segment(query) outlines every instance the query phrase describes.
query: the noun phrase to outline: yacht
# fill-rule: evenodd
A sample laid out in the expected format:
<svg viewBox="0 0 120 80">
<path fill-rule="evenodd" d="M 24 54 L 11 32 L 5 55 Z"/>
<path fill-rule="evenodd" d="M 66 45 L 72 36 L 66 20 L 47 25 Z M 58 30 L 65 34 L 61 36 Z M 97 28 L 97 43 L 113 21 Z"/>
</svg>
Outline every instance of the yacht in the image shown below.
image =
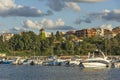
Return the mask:
<svg viewBox="0 0 120 80">
<path fill-rule="evenodd" d="M 92 51 L 94 52 L 89 52 L 88 54 L 88 58 L 83 61 L 82 63 L 84 68 L 98 68 L 105 67 L 109 67 L 111 61 L 107 59 L 107 58 L 101 50 L 95 49 L 97 50 Z"/>
</svg>

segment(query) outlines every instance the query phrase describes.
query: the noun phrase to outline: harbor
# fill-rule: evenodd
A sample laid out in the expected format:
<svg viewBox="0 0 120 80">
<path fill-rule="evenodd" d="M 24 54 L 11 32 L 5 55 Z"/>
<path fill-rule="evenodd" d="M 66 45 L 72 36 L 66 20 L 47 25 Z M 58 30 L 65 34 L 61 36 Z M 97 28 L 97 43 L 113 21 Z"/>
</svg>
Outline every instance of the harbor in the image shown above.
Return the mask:
<svg viewBox="0 0 120 80">
<path fill-rule="evenodd" d="M 120 70 L 119 72 L 120 66 L 120 60 L 119 56 L 105 56 L 103 52 L 100 50 L 97 49 L 92 52 L 93 53 L 88 53 L 88 56 L 77 56 L 79 55 L 73 56 L 52 56 L 54 55 L 48 56 L 32 56 L 28 58 L 29 57 L 12 56 L 8 56 L 5 58 L 1 58 L 0 65 L 0 80 L 80 80 L 78 79 L 83 80 L 119 80 L 120 76 L 119 78 Z M 95 55 L 96 54 L 98 55 Z"/>
<path fill-rule="evenodd" d="M 120 5 L 119 7 L 120 0 L 0 0 L 0 80 L 120 80 L 120 23 Z"/>
<path fill-rule="evenodd" d="M 77 56 L 79 55 L 73 56 L 52 56 L 54 55 L 50 56 L 33 56 L 28 58 L 28 57 L 13 56 L 9 56 L 5 58 L 1 58 L 0 61 L 1 66 L 3 64 L 18 65 L 28 65 L 35 66 L 33 65 L 48 66 L 71 66 L 69 67 L 73 66 L 77 66 L 81 68 L 101 68 L 99 67 L 106 68 L 120 68 L 120 57 L 118 56 L 105 56 L 105 55 L 101 50 L 97 49 L 92 52 L 90 52 L 89 51 L 88 56 Z"/>
</svg>

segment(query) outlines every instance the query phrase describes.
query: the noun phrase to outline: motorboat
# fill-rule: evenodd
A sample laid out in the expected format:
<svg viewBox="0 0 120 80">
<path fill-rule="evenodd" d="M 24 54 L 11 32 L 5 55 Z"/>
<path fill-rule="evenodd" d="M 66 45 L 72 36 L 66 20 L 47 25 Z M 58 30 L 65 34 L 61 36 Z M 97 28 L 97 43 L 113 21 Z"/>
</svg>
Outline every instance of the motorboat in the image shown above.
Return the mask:
<svg viewBox="0 0 120 80">
<path fill-rule="evenodd" d="M 11 64 L 13 60 L 12 59 L 0 58 L 0 64 Z"/>
<path fill-rule="evenodd" d="M 13 60 L 3 60 L 1 64 L 12 64 Z"/>
<path fill-rule="evenodd" d="M 58 65 L 57 58 L 56 56 L 48 56 L 45 61 L 42 62 L 42 65 L 47 66 L 54 66 Z"/>
<path fill-rule="evenodd" d="M 17 65 L 21 65 L 23 63 L 24 59 L 21 57 L 17 57 L 12 63 L 12 64 Z"/>
<path fill-rule="evenodd" d="M 80 57 L 81 56 L 76 56 L 78 55 L 74 56 L 73 56 L 69 62 L 70 65 L 72 66 L 76 66 L 77 65 L 78 66 L 82 60 Z"/>
<path fill-rule="evenodd" d="M 97 49 L 92 52 L 89 52 L 88 54 L 88 58 L 86 59 L 82 62 L 83 66 L 83 67 L 88 68 L 98 68 L 105 67 L 109 67 L 111 61 L 107 59 L 107 58 L 103 52 L 101 50 Z"/>
<path fill-rule="evenodd" d="M 61 59 L 56 57 L 57 56 L 50 56 L 44 61 L 43 61 L 42 65 L 47 66 L 64 66 L 68 65 L 69 61 L 65 59 Z"/>
</svg>

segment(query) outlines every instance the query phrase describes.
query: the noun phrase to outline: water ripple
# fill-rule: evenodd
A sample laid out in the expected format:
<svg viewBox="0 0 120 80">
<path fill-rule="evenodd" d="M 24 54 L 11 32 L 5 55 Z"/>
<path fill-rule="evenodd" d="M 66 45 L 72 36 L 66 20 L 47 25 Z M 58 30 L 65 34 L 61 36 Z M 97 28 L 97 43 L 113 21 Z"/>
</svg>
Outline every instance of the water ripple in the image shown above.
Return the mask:
<svg viewBox="0 0 120 80">
<path fill-rule="evenodd" d="M 0 65 L 0 80 L 119 80 L 120 78 L 119 73 L 120 75 L 120 70 L 118 69 L 82 69 L 78 67 L 72 67 L 56 66 L 39 66 L 35 65 L 37 66 L 23 65 Z"/>
</svg>

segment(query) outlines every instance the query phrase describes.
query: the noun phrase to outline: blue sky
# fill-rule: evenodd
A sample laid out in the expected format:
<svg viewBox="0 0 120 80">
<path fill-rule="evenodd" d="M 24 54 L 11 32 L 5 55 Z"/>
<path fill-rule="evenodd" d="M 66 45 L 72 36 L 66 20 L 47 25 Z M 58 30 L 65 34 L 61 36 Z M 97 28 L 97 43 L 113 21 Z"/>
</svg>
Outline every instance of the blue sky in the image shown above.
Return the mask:
<svg viewBox="0 0 120 80">
<path fill-rule="evenodd" d="M 88 28 L 96 27 L 94 28 L 101 27 L 109 28 L 113 27 L 120 26 L 120 4 L 119 6 L 120 0 L 0 0 L 0 33 L 6 32 L 10 32 L 14 33 L 18 32 L 31 30 L 37 32 L 40 30 L 38 29 L 44 28 L 48 31 L 54 32 L 58 30 L 63 31 L 74 30 Z"/>
</svg>

